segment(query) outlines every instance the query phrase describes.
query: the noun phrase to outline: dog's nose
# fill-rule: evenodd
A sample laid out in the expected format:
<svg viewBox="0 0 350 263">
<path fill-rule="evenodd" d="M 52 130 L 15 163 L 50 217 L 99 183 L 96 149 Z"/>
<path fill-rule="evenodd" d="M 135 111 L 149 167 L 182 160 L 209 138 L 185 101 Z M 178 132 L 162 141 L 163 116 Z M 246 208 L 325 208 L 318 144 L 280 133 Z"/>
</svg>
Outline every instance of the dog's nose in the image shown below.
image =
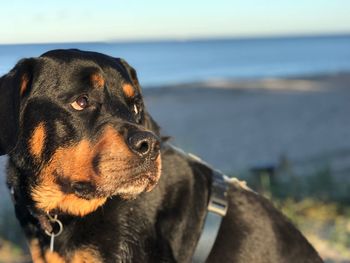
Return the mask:
<svg viewBox="0 0 350 263">
<path fill-rule="evenodd" d="M 129 148 L 135 153 L 141 157 L 145 157 L 143 158 L 149 157 L 152 159 L 156 159 L 156 158 L 159 154 L 160 147 L 160 143 L 159 140 L 153 133 L 144 131 L 140 131 L 134 133 L 129 136 L 128 141 Z"/>
</svg>

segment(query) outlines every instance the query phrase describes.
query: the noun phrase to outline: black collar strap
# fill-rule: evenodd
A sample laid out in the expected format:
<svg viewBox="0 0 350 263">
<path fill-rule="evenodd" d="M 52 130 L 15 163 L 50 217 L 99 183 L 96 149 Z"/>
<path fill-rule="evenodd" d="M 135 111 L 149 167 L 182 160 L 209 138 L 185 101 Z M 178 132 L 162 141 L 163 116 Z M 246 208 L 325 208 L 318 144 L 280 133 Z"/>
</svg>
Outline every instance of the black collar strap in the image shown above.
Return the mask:
<svg viewBox="0 0 350 263">
<path fill-rule="evenodd" d="M 228 185 L 226 181 L 226 176 L 222 173 L 218 171 L 211 168 L 213 170 L 212 181 L 209 200 L 207 208 L 207 213 L 203 227 L 202 233 L 198 241 L 193 257 L 193 263 L 202 263 L 206 261 L 209 255 L 212 250 L 216 240 L 221 224 L 223 218 L 226 214 L 228 209 L 228 201 L 227 199 Z M 190 158 L 191 157 L 210 167 L 210 166 L 196 156 L 190 154 Z"/>
<path fill-rule="evenodd" d="M 182 150 L 168 143 L 171 148 L 188 158 L 193 159 L 199 162 L 213 170 L 212 180 L 210 192 L 209 200 L 207 208 L 207 213 L 203 227 L 202 233 L 198 241 L 193 257 L 193 263 L 200 263 L 205 262 L 211 252 L 217 237 L 221 224 L 223 218 L 226 214 L 228 209 L 228 202 L 227 198 L 228 186 L 228 177 L 221 172 L 214 169 L 208 164 L 195 155 L 186 153 Z"/>
</svg>

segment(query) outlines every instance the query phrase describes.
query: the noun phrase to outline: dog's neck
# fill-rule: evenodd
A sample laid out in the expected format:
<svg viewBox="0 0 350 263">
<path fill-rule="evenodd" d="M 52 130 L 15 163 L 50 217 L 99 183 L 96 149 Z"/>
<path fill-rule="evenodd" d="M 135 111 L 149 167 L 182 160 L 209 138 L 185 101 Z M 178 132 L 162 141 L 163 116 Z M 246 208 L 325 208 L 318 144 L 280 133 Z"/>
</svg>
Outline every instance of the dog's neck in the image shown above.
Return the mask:
<svg viewBox="0 0 350 263">
<path fill-rule="evenodd" d="M 35 208 L 34 203 L 30 195 L 30 188 L 28 180 L 29 177 L 27 173 L 18 169 L 14 163 L 9 159 L 7 170 L 7 185 L 10 190 L 11 198 L 14 204 L 17 218 L 20 222 L 22 227 L 27 228 L 32 230 L 30 231 L 25 230 L 26 235 L 30 237 L 34 236 L 41 232 L 52 232 L 53 228 L 52 224 L 50 222 L 50 215 L 46 212 Z"/>
</svg>

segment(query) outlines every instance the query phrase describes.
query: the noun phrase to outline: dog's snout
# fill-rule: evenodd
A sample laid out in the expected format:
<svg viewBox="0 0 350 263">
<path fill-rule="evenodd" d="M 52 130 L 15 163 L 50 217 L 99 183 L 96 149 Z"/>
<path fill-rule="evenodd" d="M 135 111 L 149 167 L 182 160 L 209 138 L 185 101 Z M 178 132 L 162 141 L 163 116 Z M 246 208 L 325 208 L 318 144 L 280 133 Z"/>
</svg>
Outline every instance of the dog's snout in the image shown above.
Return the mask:
<svg viewBox="0 0 350 263">
<path fill-rule="evenodd" d="M 151 157 L 149 158 L 154 159 L 158 156 L 160 147 L 160 143 L 158 138 L 153 134 L 150 132 L 141 131 L 133 133 L 129 136 L 128 141 L 128 145 L 131 150 L 135 153 L 141 157 Z"/>
</svg>

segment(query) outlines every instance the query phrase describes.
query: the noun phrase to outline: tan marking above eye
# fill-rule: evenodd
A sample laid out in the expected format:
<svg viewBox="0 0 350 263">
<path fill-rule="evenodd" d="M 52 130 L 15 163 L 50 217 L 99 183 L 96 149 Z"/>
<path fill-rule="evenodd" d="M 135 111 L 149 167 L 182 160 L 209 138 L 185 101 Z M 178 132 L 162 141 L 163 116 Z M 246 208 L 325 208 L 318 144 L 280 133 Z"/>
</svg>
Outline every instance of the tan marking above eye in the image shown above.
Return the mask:
<svg viewBox="0 0 350 263">
<path fill-rule="evenodd" d="M 134 87 L 130 84 L 124 84 L 122 87 L 124 93 L 126 97 L 131 98 L 133 98 L 135 95 L 135 91 Z"/>
<path fill-rule="evenodd" d="M 90 80 L 93 86 L 95 86 L 101 88 L 105 86 L 105 79 L 98 73 L 94 73 L 90 76 Z"/>
</svg>

